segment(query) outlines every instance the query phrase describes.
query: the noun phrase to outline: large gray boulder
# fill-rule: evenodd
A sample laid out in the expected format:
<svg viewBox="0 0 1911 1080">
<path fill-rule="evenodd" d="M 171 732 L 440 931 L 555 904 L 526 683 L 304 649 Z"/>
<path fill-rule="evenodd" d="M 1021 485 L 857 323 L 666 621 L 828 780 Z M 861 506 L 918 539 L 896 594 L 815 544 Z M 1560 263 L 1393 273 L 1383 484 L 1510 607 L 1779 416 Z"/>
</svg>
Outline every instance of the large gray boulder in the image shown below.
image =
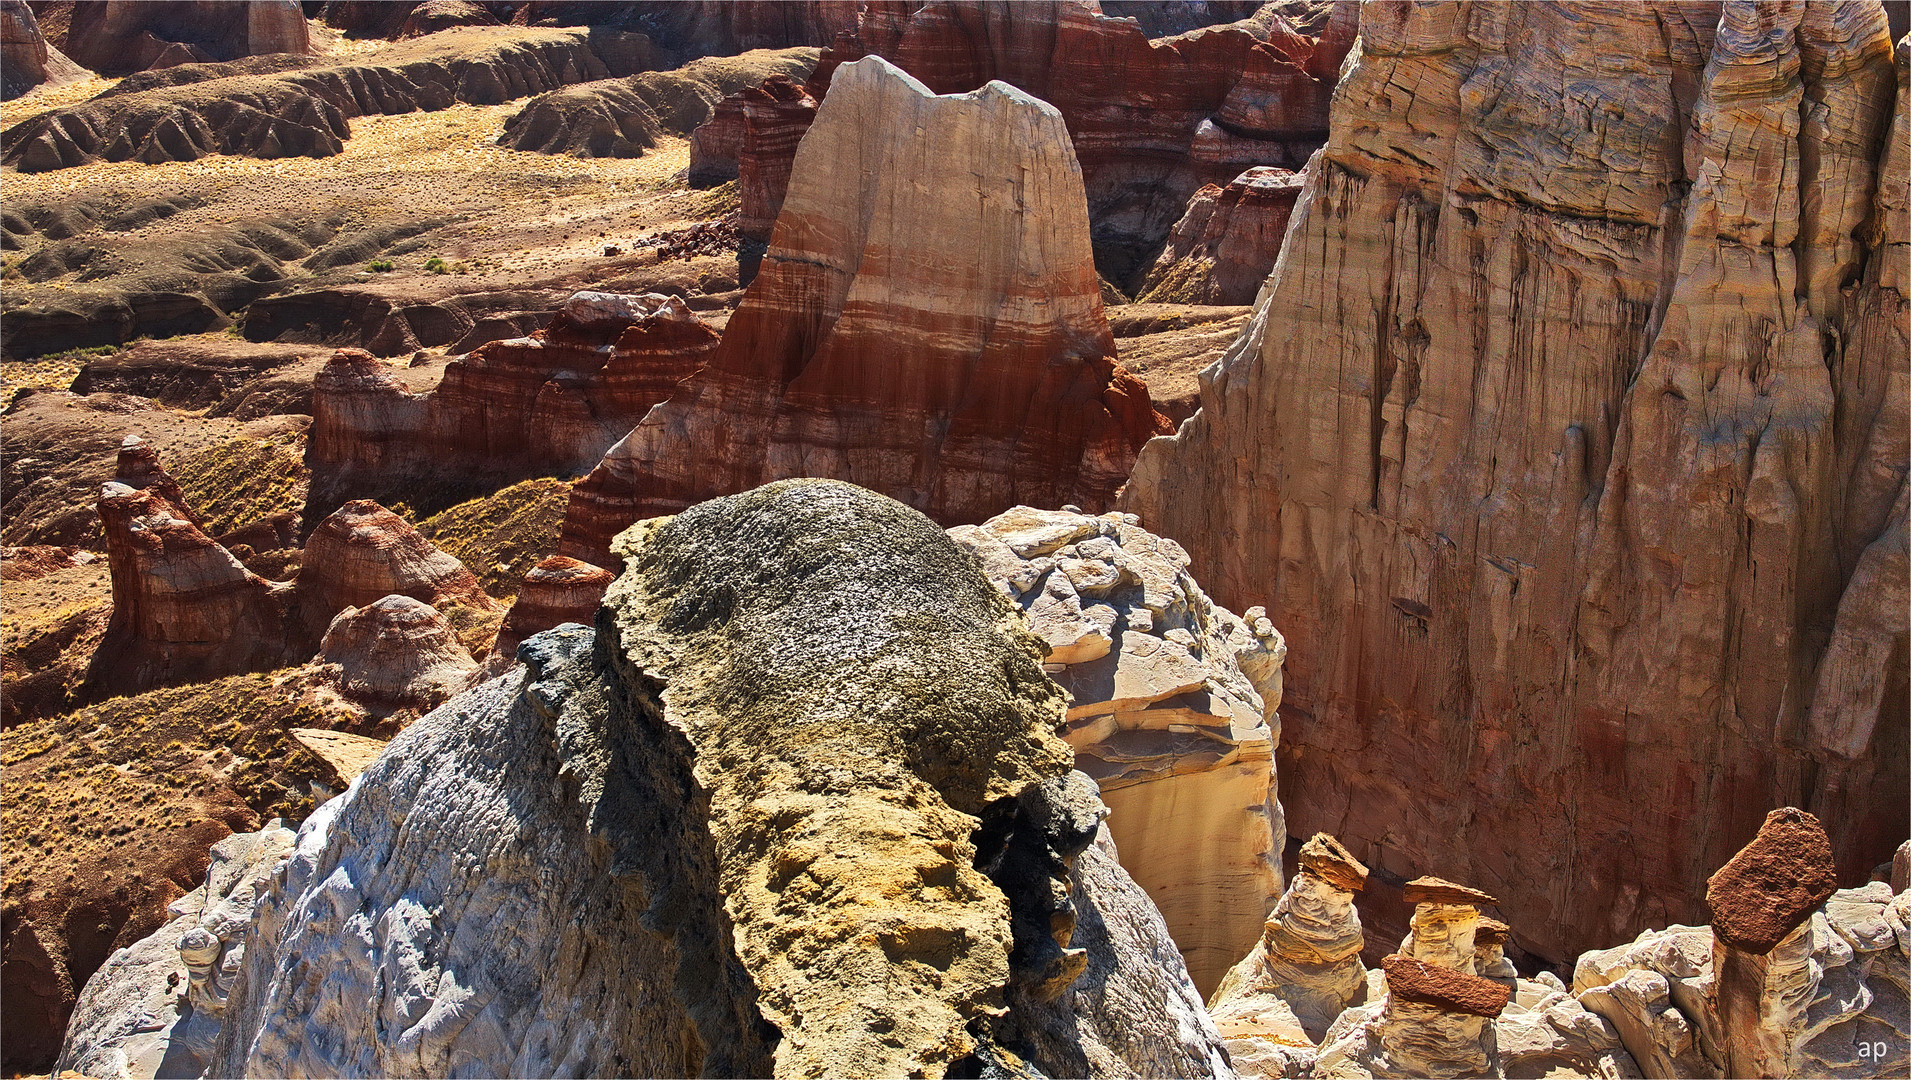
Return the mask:
<svg viewBox="0 0 1911 1080">
<path fill-rule="evenodd" d="M 1105 812 L 1056 733 L 1065 705 L 1017 611 L 926 516 L 860 488 L 829 481 L 785 481 L 635 526 L 617 542 L 628 569 L 607 596 L 595 630 L 566 625 L 525 642 L 524 669 L 472 689 L 416 723 L 347 791 L 307 820 L 283 874 L 259 905 L 212 1064 L 212 1075 L 977 1075 L 1232 1075 L 1219 1042 L 1155 907 L 1119 866 L 1099 822 Z"/>
</svg>

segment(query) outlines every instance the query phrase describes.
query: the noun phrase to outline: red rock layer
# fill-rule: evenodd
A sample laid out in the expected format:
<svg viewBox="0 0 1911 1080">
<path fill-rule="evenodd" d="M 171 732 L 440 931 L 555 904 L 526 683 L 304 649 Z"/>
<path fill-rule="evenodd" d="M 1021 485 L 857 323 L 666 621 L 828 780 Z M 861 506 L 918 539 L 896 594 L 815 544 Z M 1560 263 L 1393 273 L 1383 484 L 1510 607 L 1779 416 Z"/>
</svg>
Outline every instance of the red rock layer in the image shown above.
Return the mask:
<svg viewBox="0 0 1911 1080">
<path fill-rule="evenodd" d="M 1194 195 L 1136 296 L 1138 301 L 1236 305 L 1252 303 L 1275 262 L 1302 181 L 1298 174 L 1268 166 L 1248 169 L 1223 188 L 1208 184 Z"/>
<path fill-rule="evenodd" d="M 368 499 L 346 503 L 317 526 L 303 550 L 297 588 L 298 621 L 307 641 L 301 650 L 306 656 L 336 615 L 348 607 L 365 608 L 392 594 L 406 596 L 441 610 L 454 605 L 484 611 L 494 610 L 497 603 L 484 593 L 475 576 L 459 560 L 435 548 L 402 518 Z"/>
<path fill-rule="evenodd" d="M 1558 960 L 1654 925 L 1703 922 L 1701 868 L 1720 865 L 1774 804 L 1802 806 L 1823 819 L 1845 879 L 1858 882 L 1904 838 L 1907 802 L 1905 477 L 1911 314 L 1906 308 L 1907 43 L 1899 43 L 1895 121 L 1891 43 L 1878 5 L 1371 4 L 1361 8 L 1361 54 L 1338 85 L 1330 140 L 1309 169 L 1286 246 L 1248 333 L 1204 381 L 1201 412 L 1140 457 L 1122 506 L 1189 549 L 1198 578 L 1226 605 L 1264 604 L 1290 642 L 1281 769 L 1294 831 L 1332 830 L 1361 858 L 1403 879 L 1439 867 L 1497 894 L 1525 949 Z"/>
<path fill-rule="evenodd" d="M 456 476 L 506 481 L 534 476 L 583 473 L 715 350 L 719 336 L 676 297 L 582 292 L 566 303 L 546 328 L 528 336 L 485 343 L 462 360 L 449 363 L 437 389 L 423 394 L 409 392 L 394 370 L 359 349 L 339 350 L 314 381 L 314 416 L 308 462 L 313 470 L 312 504 L 323 511 L 347 494 L 400 492 L 405 482 Z"/>
<path fill-rule="evenodd" d="M 111 573 L 113 612 L 107 631 L 89 667 L 83 693 L 90 698 L 135 693 L 158 686 L 203 681 L 239 673 L 270 668 L 285 661 L 291 586 L 270 582 L 252 573 L 187 519 L 156 490 L 138 490 L 116 482 L 105 484 L 98 505 Z"/>
<path fill-rule="evenodd" d="M 742 128 L 738 149 L 738 190 L 740 205 L 738 228 L 744 256 L 741 280 L 747 284 L 755 275 L 761 251 L 767 246 L 789 185 L 789 177 L 798 144 L 813 122 L 818 103 L 805 89 L 787 76 L 778 76 L 741 92 Z"/>
<path fill-rule="evenodd" d="M 739 178 L 739 161 L 744 139 L 743 100 L 740 92 L 724 98 L 715 105 L 710 119 L 693 130 L 690 139 L 690 162 L 686 180 L 694 187 L 712 187 Z"/>
<path fill-rule="evenodd" d="M 846 479 L 895 497 L 947 524 L 978 521 L 1016 504 L 1107 506 L 1140 444 L 1163 427 L 1141 383 L 1118 368 L 1089 247 L 1079 173 L 1060 117 L 1052 108 L 998 84 L 964 97 L 936 97 L 885 61 L 875 58 L 839 69 L 834 90 L 798 151 L 788 196 L 760 276 L 729 323 L 718 351 L 704 370 L 630 432 L 574 490 L 559 552 L 608 566 L 610 537 L 634 521 L 787 476 Z"/>
<path fill-rule="evenodd" d="M 594 626 L 595 613 L 613 577 L 609 571 L 576 559 L 554 555 L 541 560 L 526 576 L 517 597 L 500 628 L 486 667 L 494 672 L 515 662 L 517 646 L 530 636 L 568 622 Z"/>
<path fill-rule="evenodd" d="M 1756 837 L 1707 880 L 1706 904 L 1711 911 L 1714 935 L 1723 944 L 1757 954 L 1767 954 L 1838 889 L 1830 843 L 1817 817 L 1792 807 L 1770 811 Z"/>
<path fill-rule="evenodd" d="M 203 521 L 187 504 L 182 490 L 176 481 L 165 471 L 156 448 L 138 436 L 129 435 L 124 439 L 116 457 L 115 482 L 136 490 L 150 491 L 168 504 L 176 515 L 196 526 L 202 525 Z"/>
<path fill-rule="evenodd" d="M 1352 38 L 1356 4 L 1338 3 L 1318 37 L 1298 32 L 1270 10 L 1261 16 L 1150 42 L 1136 22 L 1101 16 L 1091 6 L 1074 3 L 934 2 L 911 12 L 912 4 L 869 4 L 853 33 L 846 32 L 825 52 L 808 84 L 813 95 L 825 97 L 837 64 L 866 55 L 882 55 L 938 93 L 964 93 L 998 78 L 1054 105 L 1064 116 L 1082 168 L 1098 260 L 1107 276 L 1124 278 L 1143 269 L 1194 192 L 1207 183 L 1225 184 L 1247 167 L 1269 164 L 1297 170 L 1326 137 L 1328 104 L 1336 72 Z"/>
<path fill-rule="evenodd" d="M 334 618 L 325 633 L 317 660 L 327 681 L 345 698 L 372 708 L 434 708 L 466 687 L 478 668 L 446 619 L 434 607 L 402 595 L 387 595 L 369 606 L 347 608 Z"/>
</svg>

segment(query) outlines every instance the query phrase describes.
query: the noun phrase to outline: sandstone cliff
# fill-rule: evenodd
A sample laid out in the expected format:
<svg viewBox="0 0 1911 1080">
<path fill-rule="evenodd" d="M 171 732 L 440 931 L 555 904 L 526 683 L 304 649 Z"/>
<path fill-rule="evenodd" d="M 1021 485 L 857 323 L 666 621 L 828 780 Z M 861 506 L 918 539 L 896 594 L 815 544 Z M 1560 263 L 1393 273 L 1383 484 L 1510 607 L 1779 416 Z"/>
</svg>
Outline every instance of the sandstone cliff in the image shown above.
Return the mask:
<svg viewBox="0 0 1911 1080">
<path fill-rule="evenodd" d="M 1136 302 L 1173 302 L 1224 305 L 1252 304 L 1278 255 L 1301 183 L 1298 174 L 1270 167 L 1257 167 L 1244 172 L 1222 188 L 1211 184 L 1195 193 L 1138 290 Z"/>
<path fill-rule="evenodd" d="M 1031 629 L 1051 647 L 1044 668 L 1072 695 L 1064 737 L 1076 753 L 1076 766 L 1096 781 L 1110 812 L 1108 828 L 1128 870 L 1159 907 L 1199 990 L 1206 996 L 1261 934 L 1263 920 L 1281 892 L 1280 858 L 1286 838 L 1272 760 L 1279 733 L 1280 667 L 1286 650 L 1277 631 L 1254 611 L 1246 621 L 1209 600 L 1188 572 L 1180 546 L 1140 530 L 1131 517 L 1016 508 L 976 526 L 958 526 L 950 535 L 978 558 L 985 574 L 1027 614 Z"/>
<path fill-rule="evenodd" d="M 719 336 L 677 297 L 582 291 L 569 298 L 544 328 L 526 336 L 488 342 L 448 365 L 437 388 L 420 394 L 408 390 L 396 371 L 359 349 L 339 349 L 313 383 L 313 424 L 307 458 L 313 473 L 310 513 L 325 513 L 347 497 L 415 498 L 415 485 L 486 482 L 500 484 L 529 477 L 582 474 L 715 352 Z"/>
<path fill-rule="evenodd" d="M 824 481 L 789 481 L 640 524 L 618 542 L 629 568 L 612 590 L 599 629 L 561 628 L 524 644 L 525 672 L 476 688 L 411 726 L 344 796 L 323 806 L 302 826 L 290 863 L 260 900 L 211 1067 L 222 1074 L 912 1075 L 1032 1066 L 1052 1075 L 1232 1076 L 1160 920 L 1096 835 L 1102 809 L 1054 732 L 1064 704 L 1018 614 L 939 528 L 919 514 L 857 487 Z"/>
<path fill-rule="evenodd" d="M 1700 868 L 1720 864 L 1763 807 L 1788 801 L 1822 813 L 1847 881 L 1889 855 L 1905 826 L 1905 392 L 1911 312 L 1905 305 L 1906 43 L 1893 50 L 1875 3 L 1811 5 L 1366 5 L 1358 55 L 1335 92 L 1329 142 L 1310 164 L 1290 235 L 1249 331 L 1204 378 L 1201 413 L 1142 454 L 1122 506 L 1188 547 L 1196 576 L 1225 604 L 1264 603 L 1290 641 L 1284 779 L 1296 828 L 1333 830 L 1361 858 L 1404 879 L 1438 866 L 1502 896 L 1516 946 L 1557 960 L 1638 928 L 1697 917 Z"/>
<path fill-rule="evenodd" d="M 1016 504 L 1107 506 L 1138 448 L 1160 423 L 1141 384 L 1118 368 L 1090 252 L 1080 177 L 1061 117 L 1050 107 L 1000 83 L 964 96 L 940 97 L 878 57 L 838 69 L 834 90 L 798 150 L 788 196 L 762 269 L 707 364 L 629 432 L 575 488 L 559 553 L 607 566 L 609 538 L 631 522 L 783 476 L 830 476 L 887 493 L 945 523 L 978 521 Z"/>
<path fill-rule="evenodd" d="M 1098 265 L 1105 276 L 1128 287 L 1146 270 L 1191 195 L 1207 183 L 1225 184 L 1250 166 L 1299 167 L 1325 136 L 1328 100 L 1338 69 L 1353 39 L 1356 4 L 1269 5 L 1251 18 L 1151 41 L 1137 22 L 1100 15 L 1096 4 L 971 2 L 869 5 L 852 33 L 845 33 L 825 52 L 809 84 L 815 97 L 831 92 L 836 65 L 859 57 L 880 54 L 940 94 L 971 91 L 991 80 L 1001 80 L 1055 106 L 1064 117 L 1082 167 Z M 1282 16 L 1278 7 L 1307 14 L 1299 27 Z"/>
</svg>

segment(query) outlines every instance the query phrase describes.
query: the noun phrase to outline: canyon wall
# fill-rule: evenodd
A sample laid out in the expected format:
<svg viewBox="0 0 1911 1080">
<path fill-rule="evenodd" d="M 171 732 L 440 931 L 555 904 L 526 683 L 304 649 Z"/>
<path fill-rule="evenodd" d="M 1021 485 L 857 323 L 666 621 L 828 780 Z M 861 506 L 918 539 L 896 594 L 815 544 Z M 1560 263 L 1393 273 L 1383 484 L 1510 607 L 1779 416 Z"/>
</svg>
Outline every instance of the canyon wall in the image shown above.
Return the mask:
<svg viewBox="0 0 1911 1080">
<path fill-rule="evenodd" d="M 1441 867 L 1502 896 L 1519 948 L 1556 960 L 1651 925 L 1697 920 L 1702 868 L 1721 864 L 1769 805 L 1801 805 L 1826 820 L 1842 880 L 1859 881 L 1906 832 L 1906 341 L 1906 55 L 1877 4 L 1380 4 L 1361 9 L 1361 50 L 1335 90 L 1330 139 L 1310 164 L 1286 244 L 1248 331 L 1203 378 L 1202 412 L 1143 451 L 1121 506 L 1189 549 L 1195 575 L 1229 607 L 1263 604 L 1290 642 L 1280 768 L 1293 832 L 1334 831 L 1385 883 Z"/>
<path fill-rule="evenodd" d="M 838 64 L 871 54 L 885 57 L 938 93 L 961 93 L 999 79 L 1055 106 L 1063 115 L 1084 175 L 1097 264 L 1104 276 L 1128 288 L 1145 271 L 1191 196 L 1206 183 L 1224 184 L 1254 165 L 1298 168 L 1324 138 L 1327 104 L 1338 69 L 1352 42 L 1356 4 L 1267 5 L 1250 18 L 1152 40 L 1137 22 L 1101 15 L 1097 4 L 966 2 L 874 3 L 824 53 L 808 84 L 813 95 L 824 99 Z M 1302 18 L 1291 23 L 1282 10 Z"/>
<path fill-rule="evenodd" d="M 760 271 L 706 365 L 641 420 L 574 489 L 558 553 L 609 567 L 608 540 L 630 523 L 785 476 L 824 476 L 851 481 L 896 498 L 947 524 L 979 521 L 1018 503 L 1106 509 L 1141 444 L 1164 426 L 1141 383 L 1118 366 L 1091 255 L 1081 175 L 1060 115 L 1051 107 L 999 82 L 967 95 L 939 96 L 877 56 L 838 68 L 832 92 L 797 151 L 788 192 Z"/>
</svg>

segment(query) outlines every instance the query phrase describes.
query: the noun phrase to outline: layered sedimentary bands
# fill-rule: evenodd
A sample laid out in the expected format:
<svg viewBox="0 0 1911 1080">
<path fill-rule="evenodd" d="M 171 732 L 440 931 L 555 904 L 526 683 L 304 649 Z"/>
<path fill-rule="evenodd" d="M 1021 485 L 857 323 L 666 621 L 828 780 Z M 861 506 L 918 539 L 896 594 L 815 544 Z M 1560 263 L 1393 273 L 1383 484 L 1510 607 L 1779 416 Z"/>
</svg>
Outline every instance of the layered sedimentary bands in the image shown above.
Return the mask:
<svg viewBox="0 0 1911 1080">
<path fill-rule="evenodd" d="M 1076 752 L 1076 766 L 1096 781 L 1111 813 L 1108 826 L 1124 864 L 1160 909 L 1200 991 L 1207 995 L 1260 935 L 1265 915 L 1281 892 L 1279 861 L 1286 837 L 1272 769 L 1285 644 L 1258 610 L 1242 618 L 1211 603 L 1187 571 L 1187 556 L 1176 543 L 1148 534 L 1127 514 L 1090 515 L 1017 507 L 978 526 L 958 526 L 950 534 L 977 557 L 985 574 L 1026 612 L 1031 628 L 1051 649 L 1044 668 L 1072 696 L 1064 738 Z"/>
<path fill-rule="evenodd" d="M 1332 134 L 1307 173 L 1289 238 L 1249 332 L 1204 379 L 1201 413 L 1142 453 L 1122 506 L 1189 549 L 1193 571 L 1223 604 L 1264 604 L 1289 641 L 1282 776 L 1294 827 L 1334 830 L 1358 858 L 1401 879 L 1437 867 L 1485 886 L 1507 906 L 1517 947 L 1557 960 L 1645 927 L 1697 919 L 1702 867 L 1719 865 L 1769 805 L 1799 804 L 1826 820 L 1842 880 L 1858 880 L 1902 838 L 1906 797 L 1905 488 L 1910 315 L 1902 290 L 1907 250 L 1907 41 L 1893 47 L 1877 4 L 1598 7 L 1556 4 L 1422 6 L 1386 3 L 1362 9 L 1361 50 L 1335 92 Z"/>
<path fill-rule="evenodd" d="M 1145 270 L 1190 197 L 1206 183 L 1225 184 L 1253 165 L 1299 168 L 1326 135 L 1327 105 L 1338 69 L 1354 39 L 1357 4 L 1291 5 L 1306 18 L 1297 26 L 1271 4 L 1240 21 L 1152 41 L 1136 22 L 1102 15 L 1091 5 L 1062 2 L 1034 4 L 932 2 L 921 6 L 869 4 L 853 33 L 845 33 L 825 52 L 809 85 L 814 97 L 832 92 L 836 65 L 870 54 L 887 58 L 938 93 L 970 92 L 991 80 L 1001 80 L 1054 105 L 1064 117 L 1083 171 L 1098 263 L 1108 278 L 1125 283 Z"/>
<path fill-rule="evenodd" d="M 226 547 L 206 535 L 152 448 L 136 438 L 126 439 L 115 479 L 102 487 L 98 505 L 112 580 L 112 617 L 79 691 L 91 700 L 305 662 L 324 646 L 326 664 L 341 665 L 342 693 L 386 704 L 435 704 L 464 685 L 443 668 L 463 647 L 446 644 L 438 609 L 457 608 L 484 614 L 498 607 L 463 564 L 435 547 L 403 519 L 368 499 L 348 502 L 318 522 L 303 548 L 295 582 L 270 581 L 251 571 Z M 409 648 L 419 653 L 410 660 L 398 655 Z M 475 667 L 465 651 L 466 674 Z"/>
<path fill-rule="evenodd" d="M 360 349 L 338 350 L 314 381 L 313 424 L 308 462 L 313 471 L 310 509 L 321 514 L 350 494 L 402 497 L 409 486 L 455 477 L 468 486 L 482 481 L 496 486 L 526 477 L 586 472 L 655 405 L 665 400 L 716 351 L 719 336 L 678 298 L 652 294 L 636 296 L 586 291 L 569 298 L 544 328 L 526 336 L 490 341 L 448 365 L 437 388 L 424 394 L 410 391 L 394 370 Z"/>
<path fill-rule="evenodd" d="M 1411 933 L 1371 971 L 1360 960 L 1365 934 L 1354 904 L 1370 877 L 1366 868 L 1329 835 L 1317 834 L 1299 851 L 1300 868 L 1253 952 L 1231 971 L 1209 1005 L 1235 1068 L 1246 1077 L 1669 1077 L 1895 1075 L 1903 1069 L 1911 959 L 1911 895 L 1879 880 L 1857 889 L 1837 890 L 1829 843 L 1816 818 L 1792 807 L 1770 813 L 1757 835 L 1712 878 L 1704 898 L 1716 924 L 1645 932 L 1632 944 L 1580 956 L 1571 988 L 1548 970 L 1525 979 L 1503 958 L 1507 926 L 1481 913 L 1497 899 L 1474 888 L 1433 877 L 1415 879 L 1400 890 L 1413 912 Z"/>
<path fill-rule="evenodd" d="M 1097 834 L 1103 809 L 1055 731 L 1064 704 L 1018 614 L 947 535 L 921 514 L 862 489 L 827 481 L 788 481 L 641 525 L 618 542 L 629 564 L 596 631 L 564 627 L 526 642 L 524 673 L 476 689 L 415 724 L 344 794 L 307 820 L 283 869 L 251 878 L 216 868 L 204 912 L 156 937 L 178 942 L 178 965 L 147 943 L 117 959 L 89 992 L 62 1059 L 111 1074 L 116 1055 L 193 1054 L 218 1074 L 935 1076 L 1033 1068 L 1047 1075 L 1231 1076 L 1218 1040 L 1158 917 Z M 143 1032 L 111 1015 L 129 1002 L 157 999 Z M 185 1004 L 158 988 L 182 964 L 190 980 Z M 248 927 L 218 916 L 255 903 Z"/>
<path fill-rule="evenodd" d="M 1106 508 L 1140 445 L 1162 425 L 1142 384 L 1117 366 L 1090 251 L 1080 177 L 1061 117 L 1052 108 L 1000 83 L 963 96 L 938 97 L 879 57 L 838 68 L 832 93 L 797 154 L 788 195 L 762 268 L 707 364 L 631 430 L 574 489 L 559 553 L 608 566 L 610 537 L 632 522 L 787 476 L 829 476 L 883 492 L 947 524 L 978 521 L 1018 503 Z"/>
</svg>

